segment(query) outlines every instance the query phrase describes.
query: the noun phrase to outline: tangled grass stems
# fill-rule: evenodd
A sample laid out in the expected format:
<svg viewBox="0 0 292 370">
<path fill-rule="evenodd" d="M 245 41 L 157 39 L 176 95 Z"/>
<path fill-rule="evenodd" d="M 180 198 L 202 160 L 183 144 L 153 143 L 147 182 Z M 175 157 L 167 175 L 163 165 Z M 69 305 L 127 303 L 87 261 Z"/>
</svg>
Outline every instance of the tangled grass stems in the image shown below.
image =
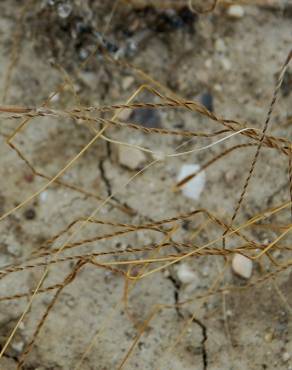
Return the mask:
<svg viewBox="0 0 292 370">
<path fill-rule="evenodd" d="M 4 354 L 24 318 L 28 314 L 37 295 L 53 291 L 54 295 L 37 323 L 33 333 L 18 361 L 18 369 L 22 368 L 38 337 L 42 328 L 65 288 L 78 278 L 81 271 L 90 266 L 106 270 L 124 279 L 125 287 L 122 298 L 115 304 L 106 316 L 101 326 L 82 353 L 75 369 L 80 368 L 85 357 L 89 355 L 98 336 L 102 335 L 114 312 L 123 305 L 137 330 L 137 334 L 119 364 L 120 370 L 125 366 L 150 323 L 164 310 L 181 307 L 196 300 L 206 301 L 212 295 L 249 289 L 264 283 L 274 278 L 291 267 L 291 260 L 280 263 L 271 253 L 271 249 L 291 252 L 291 246 L 283 243 L 282 239 L 291 232 L 291 224 L 259 223 L 276 215 L 290 207 L 292 210 L 291 143 L 289 139 L 266 135 L 273 107 L 292 53 L 288 57 L 280 75 L 264 128 L 262 132 L 244 123 L 219 117 L 197 102 L 183 99 L 168 91 L 144 72 L 124 61 L 116 61 L 105 51 L 105 58 L 116 66 L 130 68 L 146 81 L 133 93 L 125 104 L 96 107 L 77 106 L 70 109 L 56 110 L 50 107 L 50 101 L 56 92 L 51 93 L 49 97 L 40 108 L 33 108 L 17 106 L 0 105 L 0 112 L 6 114 L 5 118 L 21 120 L 6 141 L 10 147 L 32 172 L 36 176 L 46 179 L 47 183 L 17 206 L 0 216 L 0 222 L 29 203 L 51 185 L 63 186 L 70 190 L 79 192 L 100 202 L 90 215 L 76 218 L 60 231 L 46 240 L 35 253 L 26 257 L 25 261 L 7 266 L 0 271 L 0 279 L 5 278 L 14 273 L 22 273 L 32 269 L 45 269 L 35 288 L 28 291 L 0 297 L 0 301 L 28 298 L 28 303 L 1 350 L 0 357 Z M 167 135 L 184 138 L 213 138 L 225 133 L 229 135 L 201 148 L 205 150 L 235 135 L 240 135 L 249 141 L 235 145 L 216 154 L 201 167 L 202 171 L 238 149 L 244 150 L 256 146 L 256 153 L 239 201 L 229 224 L 224 217 L 220 217 L 205 209 L 198 209 L 186 214 L 179 214 L 171 218 L 144 223 L 118 223 L 114 219 L 106 220 L 95 218 L 108 203 L 131 217 L 137 214 L 137 210 L 116 203 L 113 198 L 115 191 L 106 198 L 63 181 L 61 177 L 96 141 L 101 140 L 137 148 L 137 145 L 127 143 L 105 136 L 112 129 L 140 131 L 144 134 Z M 205 294 L 198 294 L 188 300 L 176 302 L 172 305 L 158 303 L 154 305 L 146 319 L 141 323 L 136 323 L 129 307 L 129 297 L 136 284 L 148 277 L 190 258 L 200 258 L 208 256 L 224 258 L 225 264 L 219 275 Z M 93 136 L 77 155 L 72 158 L 55 176 L 50 176 L 37 170 L 17 146 L 12 142 L 35 118 L 41 121 L 43 117 L 80 121 L 91 129 Z M 233 223 L 244 199 L 249 182 L 262 147 L 267 147 L 288 157 L 288 169 L 291 200 L 253 216 L 234 227 Z M 119 120 L 119 113 L 124 109 L 136 110 L 140 108 L 163 109 L 182 109 L 205 116 L 216 125 L 221 125 L 220 130 L 212 132 L 191 131 L 160 128 L 146 128 L 134 122 L 126 122 Z M 237 252 L 260 263 L 263 257 L 269 259 L 272 270 L 247 283 L 244 287 L 223 285 L 222 281 L 226 270 L 230 265 L 230 259 Z M 179 242 L 173 239 L 182 228 L 181 223 L 185 220 L 200 215 L 205 217 L 204 221 L 222 233 L 201 244 L 192 240 L 204 230 L 203 227 L 187 241 Z M 136 233 L 142 230 L 157 233 L 160 241 L 119 250 L 111 249 L 98 251 L 90 244 L 102 241 L 112 241 Z M 45 285 L 49 269 L 53 266 L 69 262 L 75 262 L 63 281 L 50 285 Z M 108 226 L 119 230 L 74 240 L 88 224 Z M 272 241 L 264 243 L 251 237 L 249 231 L 253 228 L 265 228 L 277 233 Z M 165 354 L 172 352 L 196 317 L 196 311 L 185 320 L 184 326 L 167 350 Z M 158 103 L 135 102 L 136 97 L 145 89 L 157 98 L 162 100 Z M 153 160 L 123 183 L 120 188 L 125 188 L 160 160 Z M 227 237 L 236 239 L 236 247 L 222 249 L 219 244 Z M 201 172 L 197 172 L 188 176 L 174 186 L 174 190 L 178 190 Z M 68 75 L 64 83 L 56 89 L 60 94 L 66 85 L 73 85 Z M 166 154 L 169 158 L 193 152 L 198 149 L 177 154 L 178 146 L 172 154 Z M 101 117 L 102 113 L 113 113 L 111 120 Z M 78 250 L 89 245 L 90 251 L 85 253 Z M 76 254 L 65 255 L 77 248 Z M 150 153 L 155 154 L 151 149 L 143 148 Z M 217 1 L 215 1 L 211 10 L 215 8 Z M 58 243 L 62 236 L 66 239 Z M 158 366 L 162 366 L 163 358 Z"/>
</svg>

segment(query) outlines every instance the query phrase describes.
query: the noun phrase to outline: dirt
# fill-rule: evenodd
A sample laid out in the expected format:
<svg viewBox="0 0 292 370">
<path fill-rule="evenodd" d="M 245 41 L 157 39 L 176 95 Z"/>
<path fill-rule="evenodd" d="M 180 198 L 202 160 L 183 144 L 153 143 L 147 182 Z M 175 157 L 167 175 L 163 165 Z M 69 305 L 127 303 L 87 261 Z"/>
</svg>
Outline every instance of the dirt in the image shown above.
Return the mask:
<svg viewBox="0 0 292 370">
<path fill-rule="evenodd" d="M 114 142 L 99 138 L 57 179 L 72 187 L 54 183 L 44 186 L 87 145 L 101 127 L 101 122 L 91 125 L 89 120 L 74 120 L 65 115 L 41 115 L 31 119 L 11 141 L 21 154 L 8 145 L 7 138 L 24 119 L 7 119 L 12 113 L 0 113 L 0 346 L 5 350 L 0 360 L 0 370 L 21 368 L 38 370 L 61 369 L 171 369 L 175 370 L 292 369 L 291 312 L 291 231 L 271 249 L 271 256 L 254 259 L 252 279 L 243 280 L 231 271 L 232 254 L 225 258 L 220 253 L 195 255 L 159 269 L 165 263 L 149 261 L 153 257 L 169 257 L 191 250 L 177 243 L 192 243 L 193 248 L 202 247 L 216 239 L 212 246 L 222 252 L 222 228 L 201 212 L 183 220 L 182 215 L 194 210 L 206 209 L 223 222 L 229 224 L 251 165 L 257 145 L 235 150 L 207 168 L 205 186 L 198 200 L 186 198 L 181 191 L 173 192 L 181 167 L 185 164 L 204 165 L 218 154 L 234 145 L 259 142 L 242 135 L 236 135 L 207 149 L 180 156 L 166 155 L 203 147 L 231 133 L 224 133 L 213 138 L 196 137 L 178 149 L 187 139 L 179 135 L 163 135 L 110 126 L 103 134 Z M 37 108 L 47 102 L 46 108 L 58 111 L 81 107 L 124 104 L 144 82 L 163 93 L 203 103 L 219 117 L 240 122 L 261 132 L 269 108 L 278 74 L 291 48 L 291 1 L 259 1 L 257 5 L 243 5 L 244 15 L 237 19 L 229 18 L 227 6 L 219 3 L 212 13 L 194 14 L 185 6 L 168 7 L 135 5 L 135 1 L 5 1 L 0 2 L 0 83 L 1 105 Z M 255 216 L 289 201 L 289 158 L 278 150 L 263 145 L 244 200 L 234 224 L 240 226 Z M 143 109 L 120 112 L 121 120 L 135 122 L 139 127 L 211 133 L 225 128 L 197 112 L 181 108 Z M 246 249 L 246 255 L 255 256 L 285 230 L 277 228 L 291 225 L 290 206 L 243 230 L 243 235 L 258 245 L 257 249 Z M 267 133 L 291 142 L 291 65 L 285 77 Z M 107 222 L 133 225 L 148 224 L 178 216 L 178 219 L 163 226 L 175 228 L 170 236 L 148 227 L 123 234 L 111 235 L 124 227 L 80 221 L 68 231 L 69 224 L 91 217 Z M 119 145 L 116 141 L 146 148 L 144 163 L 134 171 L 119 163 Z M 63 250 L 56 256 L 36 259 L 34 255 L 79 241 L 81 245 Z M 186 284 L 178 279 L 178 270 L 185 262 L 194 273 L 194 280 Z M 164 100 L 147 91 L 142 91 L 135 100 L 155 104 Z M 244 239 L 234 236 L 226 238 L 227 250 L 247 245 Z M 57 284 L 54 289 L 31 296 L 46 272 L 43 288 Z M 109 251 L 114 253 L 85 260 L 76 256 Z M 158 268 L 155 272 L 137 280 L 126 279 L 125 274 L 132 276 Z M 26 268 L 2 276 L 4 271 L 19 264 Z M 135 260 L 145 258 L 144 264 L 117 264 L 122 261 Z M 35 331 L 48 307 L 49 312 L 39 333 Z M 25 311 L 24 316 L 6 349 L 5 344 Z M 170 240 L 170 245 L 155 252 L 148 250 Z M 109 120 L 114 112 L 89 115 Z M 63 230 L 67 231 L 49 245 L 45 243 Z M 22 357 L 33 337 L 34 341 L 22 365 Z M 51 258 L 69 258 L 65 262 L 51 263 Z M 57 289 L 61 289 L 54 305 L 50 309 Z M 51 101 L 47 100 L 55 90 L 60 92 Z M 112 236 L 101 239 L 104 234 Z"/>
</svg>

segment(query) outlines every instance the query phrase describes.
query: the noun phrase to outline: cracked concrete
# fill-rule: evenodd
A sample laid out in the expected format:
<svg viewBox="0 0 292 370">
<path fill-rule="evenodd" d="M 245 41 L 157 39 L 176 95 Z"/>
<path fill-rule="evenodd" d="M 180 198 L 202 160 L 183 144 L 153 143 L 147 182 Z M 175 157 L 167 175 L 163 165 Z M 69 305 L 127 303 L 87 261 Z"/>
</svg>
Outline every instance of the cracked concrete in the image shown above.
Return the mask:
<svg viewBox="0 0 292 370">
<path fill-rule="evenodd" d="M 192 322 L 200 327 L 202 336 L 201 343 L 202 360 L 203 366 L 203 370 L 207 370 L 208 368 L 208 354 L 206 346 L 208 337 L 207 332 L 207 328 L 200 320 L 192 316 L 188 318 L 192 318 Z M 177 279 L 170 274 L 167 278 L 170 280 L 173 285 L 174 293 L 174 300 L 175 308 L 177 315 L 180 320 L 184 320 L 186 318 L 185 317 L 181 311 L 179 304 L 180 302 L 180 290 L 182 286 L 182 285 Z"/>
<path fill-rule="evenodd" d="M 187 262 L 196 274 L 197 282 L 181 285 L 171 267 L 154 273 L 133 284 L 125 306 L 125 281 L 122 275 L 87 264 L 75 280 L 67 287 L 52 311 L 23 369 L 73 370 L 91 342 L 93 346 L 81 366 L 81 370 L 107 370 L 118 369 L 128 352 L 132 349 L 124 369 L 210 370 L 245 369 L 288 370 L 290 365 L 282 354 L 292 353 L 290 313 L 291 299 L 291 274 L 287 271 L 277 277 L 276 282 L 283 299 L 272 281 L 258 287 L 241 292 L 229 292 L 225 309 L 220 294 L 201 301 L 195 297 L 206 294 L 217 280 L 224 265 L 222 257 L 210 256 L 201 258 L 189 258 Z M 194 30 L 183 28 L 165 32 L 148 32 L 140 47 L 129 56 L 129 61 L 147 72 L 154 78 L 187 99 L 198 99 L 207 91 L 213 95 L 214 112 L 230 119 L 239 119 L 261 129 L 274 83 L 275 74 L 285 58 L 291 43 L 291 18 L 277 10 L 247 5 L 245 16 L 235 21 L 225 17 L 223 7 L 211 15 L 197 17 Z M 96 217 L 120 223 L 144 223 L 166 218 L 195 209 L 206 208 L 227 220 L 233 209 L 254 152 L 252 147 L 235 153 L 206 170 L 206 185 L 198 201 L 192 202 L 172 189 L 182 165 L 196 163 L 202 165 L 229 146 L 243 142 L 236 137 L 207 151 L 161 161 L 126 186 L 122 186 L 134 173 L 122 167 L 114 156 L 114 144 L 98 141 L 64 174 L 63 179 L 104 199 L 114 192 L 113 204 L 126 207 L 128 211 L 108 205 L 102 208 Z M 39 106 L 62 81 L 65 76 L 48 63 L 51 52 L 70 77 L 82 104 L 92 106 L 125 102 L 144 81 L 131 68 L 122 70 L 103 61 L 101 57 L 93 58 L 87 70 L 77 71 L 81 56 L 93 47 L 88 29 L 82 29 L 82 37 L 73 40 L 75 15 L 69 22 L 49 15 L 35 16 L 32 8 L 25 26 L 20 57 L 13 72 L 8 104 Z M 24 260 L 47 240 L 78 218 L 87 217 L 100 205 L 100 200 L 54 184 L 30 204 L 37 216 L 29 220 L 24 217 L 24 208 L 0 224 L 0 268 Z M 23 152 L 38 170 L 53 176 L 91 140 L 91 132 L 78 121 L 45 117 L 32 121 L 15 140 Z M 287 159 L 271 149 L 262 152 L 241 216 L 243 220 L 266 207 L 272 207 L 288 200 L 287 175 Z M 31 175 L 21 159 L 16 156 L 5 143 L 5 136 L 0 136 L 0 215 L 20 203 L 44 185 L 44 180 Z M 0 1 L 0 86 L 4 86 L 10 58 L 10 47 L 20 2 L 15 0 Z M 134 234 L 86 244 L 75 253 L 108 252 L 155 245 L 162 241 L 156 232 L 141 230 Z M 152 135 L 110 127 L 106 132 L 112 139 L 140 145 L 155 151 L 171 153 L 183 142 L 179 137 Z M 187 111 L 163 109 L 154 118 L 161 128 L 212 132 L 215 124 Z M 218 230 L 211 223 L 200 229 L 206 219 L 200 217 L 177 223 L 179 230 L 168 240 L 185 242 L 190 240 L 200 247 L 218 235 Z M 107 36 L 121 43 L 129 36 L 118 29 L 130 25 L 134 30 L 156 24 L 157 14 L 150 11 L 146 16 L 136 11 L 127 16 L 118 12 L 113 17 Z M 19 272 L 0 280 L 0 296 L 27 292 L 35 287 L 43 272 L 41 267 L 33 271 Z M 27 298 L 0 302 L 0 346 L 4 345 L 14 323 L 20 316 L 28 302 Z M 26 344 L 30 341 L 37 323 L 52 298 L 52 293 L 48 292 L 37 296 L 23 324 L 20 336 Z M 284 125 L 291 112 L 291 93 L 279 99 L 270 133 L 291 139 L 291 125 Z M 110 2 L 91 2 L 84 0 L 77 20 L 90 18 L 89 7 L 101 6 L 91 19 L 96 29 L 100 28 L 110 11 Z M 52 267 L 45 284 L 58 284 L 72 267 L 69 261 Z M 74 241 L 112 232 L 112 228 L 106 225 L 91 225 L 78 235 Z M 66 109 L 78 104 L 69 88 L 52 103 L 56 109 Z M 0 370 L 15 370 L 17 357 L 10 351 L 0 361 Z M 252 230 L 250 237 L 266 242 L 276 236 L 274 232 Z M 217 38 L 224 41 L 230 69 L 225 71 L 222 55 L 215 47 Z M 0 133 L 7 135 L 18 123 L 1 117 Z M 244 284 L 226 269 L 225 282 L 240 287 Z M 210 143 L 209 139 L 197 138 L 189 144 L 189 150 Z M 255 277 L 261 277 L 266 268 L 268 260 L 255 265 Z M 136 101 L 156 101 L 151 94 L 143 92 Z M 156 311 L 139 339 L 139 327 Z M 274 223 L 287 224 L 287 215 L 283 213 Z M 232 346 L 226 333 L 224 319 L 227 315 Z M 290 257 L 281 252 L 276 256 L 281 264 Z M 133 77 L 133 84 L 125 88 L 124 77 Z M 19 255 L 8 254 L 8 245 L 19 251 Z M 181 252 L 176 246 L 167 251 L 174 254 Z M 186 328 L 183 324 L 195 314 L 194 318 Z M 55 244 L 62 245 L 69 233 Z M 51 31 L 38 27 L 40 21 Z M 76 0 L 73 12 L 79 9 Z M 114 262 L 120 261 L 120 257 L 114 256 Z M 134 252 L 131 257 L 140 258 Z"/>
</svg>

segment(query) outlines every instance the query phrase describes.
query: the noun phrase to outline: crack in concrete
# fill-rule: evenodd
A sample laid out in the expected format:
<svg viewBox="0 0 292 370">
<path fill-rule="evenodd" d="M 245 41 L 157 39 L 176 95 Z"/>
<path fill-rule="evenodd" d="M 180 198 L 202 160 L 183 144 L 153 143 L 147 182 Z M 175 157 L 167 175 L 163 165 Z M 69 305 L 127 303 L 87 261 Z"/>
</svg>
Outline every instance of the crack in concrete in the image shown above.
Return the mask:
<svg viewBox="0 0 292 370">
<path fill-rule="evenodd" d="M 179 297 L 179 291 L 181 287 L 181 284 L 171 275 L 170 275 L 167 277 L 169 281 L 170 280 L 174 287 L 174 299 L 176 312 L 179 318 L 183 318 L 184 317 L 180 310 L 179 305 L 178 307 Z"/>
<path fill-rule="evenodd" d="M 117 197 L 113 196 L 110 195 L 112 195 L 112 187 L 110 182 L 106 174 L 105 166 L 105 162 L 107 159 L 111 159 L 112 152 L 111 150 L 111 146 L 109 142 L 106 142 L 106 149 L 107 153 L 106 154 L 99 162 L 99 168 L 101 176 L 102 179 L 105 184 L 107 193 L 107 196 L 111 196 L 112 199 L 114 201 L 121 206 L 122 206 L 130 210 L 132 209 L 127 205 L 127 204 L 120 201 Z"/>
<path fill-rule="evenodd" d="M 106 150 L 107 152 L 105 156 L 100 160 L 99 164 L 99 168 L 101 175 L 101 177 L 105 184 L 107 192 L 107 194 L 109 197 L 112 193 L 112 189 L 111 184 L 109 180 L 106 175 L 105 167 L 105 161 L 109 158 L 111 157 L 111 150 L 110 143 L 106 142 Z"/>
<path fill-rule="evenodd" d="M 192 321 L 198 325 L 201 329 L 202 335 L 201 345 L 202 351 L 203 369 L 203 370 L 207 370 L 208 366 L 208 355 L 206 347 L 206 342 L 208 338 L 207 332 L 207 328 L 199 319 L 193 318 Z"/>
<path fill-rule="evenodd" d="M 107 194 L 109 197 L 111 194 L 112 190 L 110 182 L 107 177 L 105 171 L 104 165 L 105 163 L 106 157 L 101 160 L 100 160 L 99 164 L 99 168 L 101 175 L 101 177 L 104 183 L 105 183 Z"/>
<path fill-rule="evenodd" d="M 208 355 L 207 351 L 206 344 L 208 338 L 207 327 L 198 319 L 193 317 L 192 322 L 196 324 L 200 327 L 202 335 L 201 346 L 202 356 L 203 366 L 203 370 L 207 370 L 208 368 Z M 179 300 L 179 292 L 181 287 L 181 283 L 177 281 L 177 279 L 171 275 L 167 277 L 169 281 L 170 280 L 174 287 L 174 295 L 175 307 L 177 314 L 180 319 L 184 319 L 184 315 L 181 312 L 179 305 L 178 306 Z"/>
</svg>

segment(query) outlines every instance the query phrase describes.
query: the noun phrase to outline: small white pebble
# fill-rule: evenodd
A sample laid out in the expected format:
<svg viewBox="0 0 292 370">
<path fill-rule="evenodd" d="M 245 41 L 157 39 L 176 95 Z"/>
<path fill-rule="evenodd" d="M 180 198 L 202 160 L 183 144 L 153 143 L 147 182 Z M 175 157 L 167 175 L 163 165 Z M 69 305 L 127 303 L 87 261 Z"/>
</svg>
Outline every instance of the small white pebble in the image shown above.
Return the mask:
<svg viewBox="0 0 292 370">
<path fill-rule="evenodd" d="M 134 77 L 131 76 L 127 76 L 123 78 L 122 82 L 122 86 L 123 90 L 127 90 L 134 82 Z"/>
<path fill-rule="evenodd" d="M 200 195 L 204 189 L 206 177 L 204 171 L 203 171 L 199 173 L 199 174 L 182 186 L 182 193 L 187 197 L 195 200 L 199 199 Z M 178 182 L 182 180 L 186 177 L 190 175 L 199 171 L 201 167 L 197 164 L 186 164 L 184 165 L 183 165 L 177 178 Z"/>
<path fill-rule="evenodd" d="M 59 4 L 58 4 L 57 8 L 57 12 L 60 18 L 64 19 L 68 17 L 71 13 L 72 12 L 72 8 L 71 4 L 67 3 L 61 4 L 63 3 Z"/>
<path fill-rule="evenodd" d="M 170 274 L 169 270 L 164 270 L 163 273 L 164 277 L 168 278 L 170 275 Z"/>
<path fill-rule="evenodd" d="M 213 59 L 207 59 L 205 62 L 205 64 L 206 68 L 210 69 L 211 68 L 213 63 L 212 60 Z"/>
<path fill-rule="evenodd" d="M 210 311 L 214 309 L 214 304 L 210 302 L 206 304 L 207 311 L 208 310 Z"/>
<path fill-rule="evenodd" d="M 223 39 L 219 38 L 217 39 L 216 39 L 215 43 L 215 47 L 216 51 L 222 53 L 226 52 L 226 45 Z"/>
<path fill-rule="evenodd" d="M 7 247 L 7 251 L 12 255 L 17 257 L 21 256 L 21 247 L 17 245 L 13 244 L 12 244 Z"/>
<path fill-rule="evenodd" d="M 204 266 L 202 270 L 202 273 L 203 277 L 208 277 L 210 273 L 210 269 L 209 266 Z"/>
<path fill-rule="evenodd" d="M 25 328 L 25 324 L 21 321 L 18 327 L 20 330 L 24 330 Z"/>
<path fill-rule="evenodd" d="M 243 7 L 239 5 L 230 5 L 227 11 L 227 15 L 232 18 L 237 19 L 242 18 L 244 16 L 245 12 Z"/>
<path fill-rule="evenodd" d="M 130 109 L 124 108 L 126 109 L 119 110 L 118 113 L 118 119 L 123 121 L 127 121 L 130 117 L 132 113 L 132 109 Z"/>
<path fill-rule="evenodd" d="M 232 310 L 226 310 L 226 316 L 228 317 L 232 317 L 233 315 L 233 314 Z"/>
<path fill-rule="evenodd" d="M 283 362 L 288 362 L 289 361 L 291 356 L 290 355 L 288 352 L 284 352 L 282 355 L 282 358 Z"/>
<path fill-rule="evenodd" d="M 215 84 L 214 86 L 214 90 L 219 92 L 223 92 L 221 91 L 223 90 L 221 85 L 219 84 Z"/>
<path fill-rule="evenodd" d="M 220 61 L 223 68 L 227 71 L 229 71 L 230 70 L 232 66 L 231 61 L 227 58 L 221 58 Z"/>
<path fill-rule="evenodd" d="M 248 258 L 240 254 L 236 253 L 233 258 L 232 263 L 232 268 L 234 272 L 234 273 L 243 278 L 248 279 L 251 277 L 252 273 L 253 265 L 252 261 Z"/>
<path fill-rule="evenodd" d="M 273 338 L 273 333 L 271 332 L 269 332 L 265 334 L 264 338 L 267 343 L 268 343 L 272 342 Z"/>
<path fill-rule="evenodd" d="M 16 352 L 21 353 L 24 347 L 24 342 L 20 341 L 18 342 L 13 342 L 11 346 L 12 346 L 12 347 Z"/>
<path fill-rule="evenodd" d="M 44 202 L 47 200 L 48 196 L 48 191 L 44 191 L 43 192 L 42 191 L 40 195 L 40 199 L 43 203 Z"/>
<path fill-rule="evenodd" d="M 196 281 L 197 280 L 197 276 L 193 270 L 186 264 L 183 263 L 177 266 L 177 276 L 180 282 L 184 284 L 188 284 Z"/>
<path fill-rule="evenodd" d="M 85 49 L 80 49 L 79 54 L 80 58 L 83 60 L 84 60 L 89 56 L 89 52 Z"/>
<path fill-rule="evenodd" d="M 53 94 L 50 99 L 51 102 L 55 102 L 59 101 L 60 97 L 60 94 L 58 93 L 54 94 Z"/>
<path fill-rule="evenodd" d="M 131 147 L 123 146 L 125 145 L 120 145 L 119 147 L 119 151 L 118 155 L 120 164 L 132 170 L 138 169 L 141 165 L 142 166 L 143 162 L 145 162 L 146 158 L 144 154 L 141 150 Z"/>
</svg>

